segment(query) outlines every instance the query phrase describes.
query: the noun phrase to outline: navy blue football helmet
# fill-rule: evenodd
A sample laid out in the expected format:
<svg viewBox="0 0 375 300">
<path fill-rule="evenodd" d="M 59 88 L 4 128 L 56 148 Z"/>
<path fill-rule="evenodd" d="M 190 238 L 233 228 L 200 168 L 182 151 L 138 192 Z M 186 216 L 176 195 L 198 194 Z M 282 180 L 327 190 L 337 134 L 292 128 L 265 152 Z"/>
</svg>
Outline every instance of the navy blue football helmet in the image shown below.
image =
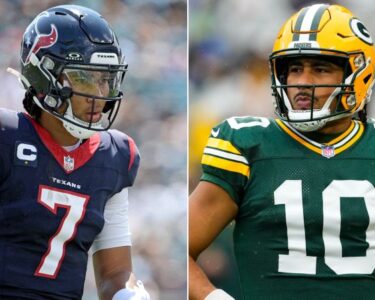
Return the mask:
<svg viewBox="0 0 375 300">
<path fill-rule="evenodd" d="M 99 14 L 91 9 L 74 5 L 61 5 L 49 9 L 39 14 L 27 28 L 23 36 L 21 52 L 21 69 L 20 80 L 28 91 L 32 93 L 34 102 L 42 109 L 60 119 L 69 133 L 78 138 L 87 138 L 97 131 L 106 130 L 111 126 L 117 114 L 122 98 L 121 85 L 127 69 L 117 38 L 106 20 Z M 70 98 L 75 95 L 82 99 L 89 99 L 92 103 L 92 115 L 95 115 L 94 109 L 96 101 L 105 102 L 104 108 L 97 119 L 82 120 L 74 116 Z"/>
</svg>

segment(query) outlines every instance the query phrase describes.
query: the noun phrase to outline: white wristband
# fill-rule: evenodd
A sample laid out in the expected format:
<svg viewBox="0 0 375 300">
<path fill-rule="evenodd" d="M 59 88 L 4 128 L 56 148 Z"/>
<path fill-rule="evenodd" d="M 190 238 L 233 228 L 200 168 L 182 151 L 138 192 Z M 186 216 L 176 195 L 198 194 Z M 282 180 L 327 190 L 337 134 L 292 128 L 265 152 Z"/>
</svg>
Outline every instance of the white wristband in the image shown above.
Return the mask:
<svg viewBox="0 0 375 300">
<path fill-rule="evenodd" d="M 134 290 L 130 290 L 125 288 L 126 289 L 122 289 L 116 292 L 112 299 L 113 300 L 122 300 L 133 299 L 131 298 L 135 297 L 136 293 Z"/>
<path fill-rule="evenodd" d="M 224 291 L 225 290 L 220 289 L 216 289 L 214 290 L 203 299 L 206 300 L 236 300 Z"/>
<path fill-rule="evenodd" d="M 145 289 L 142 282 L 138 280 L 135 287 L 133 288 L 125 288 L 120 290 L 116 292 L 112 299 L 113 300 L 150 300 L 150 296 L 148 292 Z"/>
</svg>

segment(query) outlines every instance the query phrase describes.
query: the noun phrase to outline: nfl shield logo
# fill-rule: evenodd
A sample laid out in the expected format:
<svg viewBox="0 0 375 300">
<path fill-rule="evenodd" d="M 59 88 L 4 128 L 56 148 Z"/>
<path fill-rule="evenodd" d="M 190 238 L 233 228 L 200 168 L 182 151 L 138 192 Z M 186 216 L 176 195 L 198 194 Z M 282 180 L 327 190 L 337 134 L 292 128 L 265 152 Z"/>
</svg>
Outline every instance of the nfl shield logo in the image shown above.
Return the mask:
<svg viewBox="0 0 375 300">
<path fill-rule="evenodd" d="M 331 158 L 331 157 L 335 156 L 334 148 L 331 146 L 322 146 L 322 156 L 323 156 L 327 158 Z"/>
<path fill-rule="evenodd" d="M 64 156 L 64 168 L 66 171 L 70 171 L 74 170 L 74 158 L 72 158 L 69 156 Z"/>
</svg>

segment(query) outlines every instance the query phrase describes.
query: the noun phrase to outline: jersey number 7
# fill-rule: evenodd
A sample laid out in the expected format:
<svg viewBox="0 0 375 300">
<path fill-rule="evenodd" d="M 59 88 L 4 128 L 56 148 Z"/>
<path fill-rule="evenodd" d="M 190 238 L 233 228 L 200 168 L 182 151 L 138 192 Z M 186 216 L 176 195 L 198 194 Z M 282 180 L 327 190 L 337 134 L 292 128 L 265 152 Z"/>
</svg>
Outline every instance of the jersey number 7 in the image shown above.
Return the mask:
<svg viewBox="0 0 375 300">
<path fill-rule="evenodd" d="M 38 202 L 49 210 L 54 214 L 57 214 L 57 209 L 62 208 L 66 209 L 66 212 L 60 223 L 58 228 L 54 235 L 49 239 L 48 248 L 44 255 L 43 255 L 34 275 L 54 279 L 58 273 L 65 255 L 66 244 L 73 239 L 76 233 L 78 224 L 82 221 L 86 212 L 86 208 L 89 198 L 89 196 L 64 190 L 48 187 L 49 186 L 39 185 Z"/>
</svg>

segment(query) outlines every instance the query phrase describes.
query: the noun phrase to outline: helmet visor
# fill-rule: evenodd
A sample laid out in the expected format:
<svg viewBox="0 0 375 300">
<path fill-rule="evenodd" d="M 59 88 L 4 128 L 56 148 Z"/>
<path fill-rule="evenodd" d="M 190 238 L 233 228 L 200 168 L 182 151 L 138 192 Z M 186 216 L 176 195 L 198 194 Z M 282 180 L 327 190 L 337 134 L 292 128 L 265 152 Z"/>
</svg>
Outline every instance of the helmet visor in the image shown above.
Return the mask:
<svg viewBox="0 0 375 300">
<path fill-rule="evenodd" d="M 106 99 L 110 100 L 119 96 L 122 80 L 124 75 L 124 71 L 93 70 L 83 69 L 70 69 L 68 68 L 63 71 L 63 82 L 64 86 L 68 86 L 72 88 L 73 93 L 90 97 L 98 99 Z"/>
</svg>

